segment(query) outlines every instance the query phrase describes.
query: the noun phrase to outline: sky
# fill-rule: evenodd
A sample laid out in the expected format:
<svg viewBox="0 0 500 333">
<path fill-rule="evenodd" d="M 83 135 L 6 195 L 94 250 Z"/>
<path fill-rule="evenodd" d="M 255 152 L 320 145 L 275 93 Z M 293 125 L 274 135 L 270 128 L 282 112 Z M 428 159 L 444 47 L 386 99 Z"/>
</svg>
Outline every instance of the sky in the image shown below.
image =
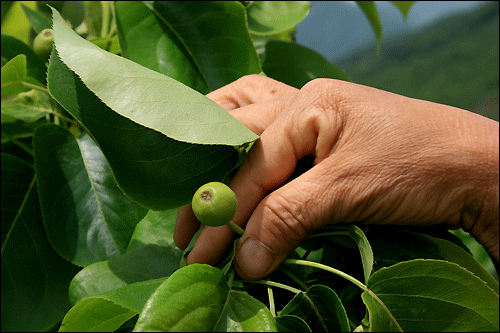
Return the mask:
<svg viewBox="0 0 500 333">
<path fill-rule="evenodd" d="M 371 27 L 360 8 L 352 1 L 310 1 L 311 6 L 309 15 L 302 22 L 297 25 L 296 39 L 297 43 L 312 49 L 321 54 L 327 59 L 332 61 L 343 57 L 358 48 L 375 42 L 375 36 Z M 416 32 L 421 28 L 428 24 L 452 14 L 468 11 L 485 2 L 483 1 L 417 1 L 410 10 L 406 23 L 396 7 L 387 1 L 376 1 L 377 7 L 381 20 L 383 32 L 385 38 L 397 33 L 412 31 Z"/>
</svg>

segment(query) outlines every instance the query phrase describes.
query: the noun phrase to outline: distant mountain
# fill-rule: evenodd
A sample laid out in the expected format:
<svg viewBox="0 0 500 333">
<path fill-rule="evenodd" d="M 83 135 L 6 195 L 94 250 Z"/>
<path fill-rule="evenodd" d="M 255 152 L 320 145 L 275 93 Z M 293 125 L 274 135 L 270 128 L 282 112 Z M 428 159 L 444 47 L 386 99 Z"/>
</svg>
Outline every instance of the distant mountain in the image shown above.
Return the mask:
<svg viewBox="0 0 500 333">
<path fill-rule="evenodd" d="M 311 6 L 309 15 L 297 26 L 296 39 L 297 43 L 312 49 L 329 59 L 336 60 L 350 53 L 354 49 L 374 43 L 375 35 L 367 19 L 359 7 L 352 1 L 310 1 Z M 387 1 L 377 1 L 376 6 L 381 22 L 384 39 L 402 32 L 414 32 L 434 21 L 459 12 L 467 11 L 479 5 L 485 1 L 418 1 L 412 6 L 406 22 L 396 7 Z"/>
<path fill-rule="evenodd" d="M 404 34 L 383 40 L 379 60 L 375 55 L 375 44 L 361 49 L 333 63 L 345 71 L 352 81 L 358 83 L 419 99 L 423 99 L 466 109 L 482 114 L 499 121 L 498 97 L 499 93 L 499 4 L 495 1 L 487 3 L 468 13 L 449 17 L 434 24 L 415 34 Z"/>
</svg>

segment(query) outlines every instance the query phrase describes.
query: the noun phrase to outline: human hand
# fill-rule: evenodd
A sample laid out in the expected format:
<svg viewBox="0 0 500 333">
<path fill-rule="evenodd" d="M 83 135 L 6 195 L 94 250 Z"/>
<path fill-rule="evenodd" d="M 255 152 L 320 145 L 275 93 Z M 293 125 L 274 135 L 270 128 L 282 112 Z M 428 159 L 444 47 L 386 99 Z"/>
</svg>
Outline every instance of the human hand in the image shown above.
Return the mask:
<svg viewBox="0 0 500 333">
<path fill-rule="evenodd" d="M 238 241 L 234 262 L 237 273 L 246 280 L 259 279 L 271 273 L 313 231 L 327 224 L 343 222 L 426 226 L 440 224 L 469 231 L 498 262 L 499 138 L 498 123 L 470 112 L 445 105 L 413 99 L 353 83 L 328 79 L 315 79 L 299 90 L 264 76 L 249 75 L 206 95 L 224 108 L 248 128 L 260 136 L 229 184 L 238 198 L 238 208 L 233 220 L 239 226 L 246 227 L 244 236 Z M 204 227 L 186 263 L 218 264 L 233 239 L 234 233 L 228 226 Z M 189 205 L 179 209 L 174 237 L 177 247 L 185 249 L 200 225 Z M 309 155 L 315 156 L 314 167 L 286 184 L 299 159 Z"/>
</svg>

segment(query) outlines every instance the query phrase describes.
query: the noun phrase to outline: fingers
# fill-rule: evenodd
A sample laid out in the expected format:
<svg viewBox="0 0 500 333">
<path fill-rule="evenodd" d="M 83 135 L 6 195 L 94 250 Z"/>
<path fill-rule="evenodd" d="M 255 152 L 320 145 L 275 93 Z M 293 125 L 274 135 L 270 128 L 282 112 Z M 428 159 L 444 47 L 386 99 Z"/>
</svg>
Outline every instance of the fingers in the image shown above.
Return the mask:
<svg viewBox="0 0 500 333">
<path fill-rule="evenodd" d="M 225 86 L 206 95 L 206 96 L 214 101 L 224 108 L 229 111 L 248 105 L 262 102 L 279 97 L 297 92 L 297 89 L 275 80 L 261 75 L 254 74 L 245 76 Z"/>
<path fill-rule="evenodd" d="M 229 185 L 235 193 L 238 200 L 238 209 L 233 220 L 237 225 L 244 226 L 261 200 L 271 191 L 277 188 L 289 178 L 295 169 L 297 160 L 306 155 L 325 156 L 326 152 L 316 150 L 317 142 L 322 149 L 331 149 L 323 141 L 334 145 L 337 134 L 335 130 L 336 122 L 336 117 L 329 116 L 319 108 L 306 99 L 299 98 L 285 106 L 288 112 L 275 112 L 279 115 L 262 133 L 259 140 L 255 143 L 239 170 L 233 177 Z M 233 239 L 233 232 L 226 226 L 214 228 L 205 227 L 200 235 L 195 246 L 187 258 L 187 263 L 217 263 Z M 277 198 L 284 194 L 287 187 L 276 192 L 272 197 L 274 201 L 264 201 L 264 209 L 257 211 L 255 216 L 265 217 L 264 213 L 269 214 L 276 213 L 278 217 L 282 216 L 278 208 L 274 210 L 268 208 L 276 206 Z M 301 237 L 296 237 L 289 244 L 297 246 L 299 238 L 306 237 L 308 232 L 298 231 Z M 301 222 L 289 227 L 292 232 L 297 228 L 301 228 Z M 318 133 L 323 130 L 324 125 L 330 129 L 319 137 Z M 297 195 L 293 197 L 304 199 L 304 197 Z M 287 207 L 284 202 L 280 207 Z M 279 250 L 280 255 L 286 251 Z M 290 210 L 285 209 L 283 214 Z M 255 217 L 256 221 L 261 219 Z"/>
<path fill-rule="evenodd" d="M 177 214 L 176 221 L 173 238 L 176 246 L 182 250 L 185 250 L 189 244 L 192 238 L 199 228 L 200 222 L 196 218 L 194 214 L 190 203 L 189 205 L 179 208 Z"/>
<path fill-rule="evenodd" d="M 329 186 L 324 186 L 328 181 L 330 171 L 318 165 L 305 173 L 267 196 L 257 207 L 248 221 L 243 237 L 238 241 L 234 263 L 236 271 L 241 278 L 248 280 L 258 280 L 268 275 L 274 270 L 316 229 L 330 221 L 325 214 L 331 209 L 325 209 L 329 204 L 330 191 Z"/>
</svg>

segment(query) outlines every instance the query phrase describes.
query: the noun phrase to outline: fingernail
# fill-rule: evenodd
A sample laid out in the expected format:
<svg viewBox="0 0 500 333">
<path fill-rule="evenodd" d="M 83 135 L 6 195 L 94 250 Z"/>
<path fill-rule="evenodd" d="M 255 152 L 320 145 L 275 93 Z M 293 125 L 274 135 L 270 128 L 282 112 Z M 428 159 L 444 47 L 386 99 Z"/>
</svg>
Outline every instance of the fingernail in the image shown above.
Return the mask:
<svg viewBox="0 0 500 333">
<path fill-rule="evenodd" d="M 253 237 L 250 236 L 244 240 L 240 245 L 236 255 L 235 265 L 238 272 L 244 272 L 245 278 L 252 280 L 259 279 L 267 275 L 269 269 L 275 260 L 275 256 L 271 252 L 269 248 Z"/>
</svg>

